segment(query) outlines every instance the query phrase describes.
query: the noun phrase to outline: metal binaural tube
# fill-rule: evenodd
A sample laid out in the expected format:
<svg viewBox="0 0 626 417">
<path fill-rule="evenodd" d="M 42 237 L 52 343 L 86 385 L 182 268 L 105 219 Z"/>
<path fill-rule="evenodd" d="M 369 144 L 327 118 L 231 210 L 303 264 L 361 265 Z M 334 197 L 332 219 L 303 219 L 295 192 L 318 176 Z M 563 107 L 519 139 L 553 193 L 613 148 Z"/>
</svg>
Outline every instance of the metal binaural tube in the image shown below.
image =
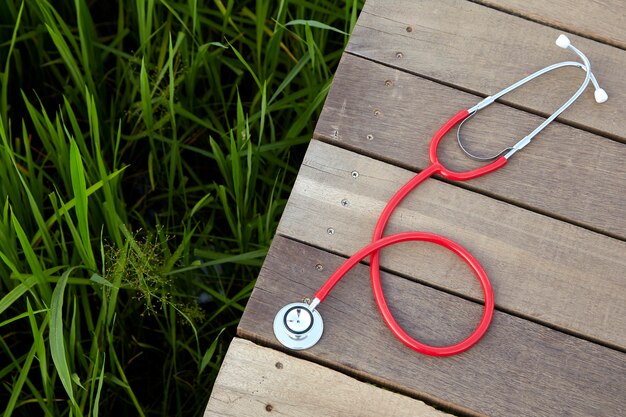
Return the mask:
<svg viewBox="0 0 626 417">
<path fill-rule="evenodd" d="M 495 94 L 487 97 L 468 110 L 470 117 L 480 110 L 488 106 L 504 95 L 522 86 L 532 80 L 553 70 L 569 66 L 573 66 L 581 69 L 585 71 L 585 77 L 582 83 L 575 93 L 562 105 L 540 124 L 534 130 L 517 142 L 514 146 L 506 148 L 495 155 L 489 156 L 480 156 L 470 153 L 463 145 L 460 135 L 460 131 L 462 124 L 458 126 L 457 135 L 457 141 L 462 151 L 468 156 L 473 159 L 484 161 L 491 160 L 503 155 L 507 159 L 530 143 L 533 138 L 538 134 L 572 104 L 577 100 L 587 87 L 590 82 L 594 84 L 595 90 L 594 96 L 597 102 L 601 103 L 607 100 L 608 97 L 606 93 L 600 86 L 596 78 L 592 72 L 590 63 L 587 57 L 581 51 L 574 47 L 565 35 L 561 35 L 557 40 L 557 45 L 564 49 L 569 49 L 576 53 L 583 62 L 571 61 L 565 61 L 553 64 L 537 71 L 514 83 Z"/>
</svg>

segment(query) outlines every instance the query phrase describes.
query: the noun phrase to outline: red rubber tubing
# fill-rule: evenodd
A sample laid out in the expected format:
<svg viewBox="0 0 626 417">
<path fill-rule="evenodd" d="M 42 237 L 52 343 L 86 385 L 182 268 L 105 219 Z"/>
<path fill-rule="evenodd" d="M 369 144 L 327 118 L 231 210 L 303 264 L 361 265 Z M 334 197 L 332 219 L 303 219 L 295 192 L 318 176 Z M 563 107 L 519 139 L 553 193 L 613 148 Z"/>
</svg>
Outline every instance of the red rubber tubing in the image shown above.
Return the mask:
<svg viewBox="0 0 626 417">
<path fill-rule="evenodd" d="M 435 234 L 422 232 L 408 232 L 382 237 L 388 221 L 396 207 L 416 186 L 434 174 L 438 174 L 450 180 L 461 181 L 472 179 L 497 170 L 507 163 L 507 158 L 501 157 L 482 167 L 464 172 L 458 172 L 447 169 L 440 163 L 437 153 L 438 144 L 451 128 L 470 115 L 465 108 L 455 115 L 438 130 L 432 138 L 429 148 L 430 165 L 400 188 L 389 201 L 379 217 L 374 232 L 372 242 L 353 255 L 329 277 L 327 281 L 318 291 L 315 296 L 321 302 L 350 269 L 366 257 L 370 255 L 370 274 L 374 299 L 386 324 L 397 338 L 410 348 L 424 354 L 435 356 L 448 356 L 460 353 L 468 349 L 480 340 L 487 330 L 493 317 L 494 303 L 493 291 L 488 276 L 477 260 L 466 250 L 454 241 Z M 382 287 L 380 273 L 380 251 L 383 247 L 406 241 L 424 241 L 434 243 L 449 249 L 466 262 L 476 275 L 481 285 L 485 301 L 483 313 L 480 322 L 472 334 L 459 343 L 448 346 L 430 346 L 417 341 L 406 333 L 395 320 L 388 307 Z"/>
<path fill-rule="evenodd" d="M 484 166 L 465 172 L 458 172 L 450 170 L 443 166 L 440 162 L 437 153 L 439 143 L 444 136 L 456 125 L 469 116 L 468 110 L 463 109 L 444 124 L 435 134 L 431 139 L 429 147 L 429 157 L 432 165 L 438 165 L 440 169 L 436 172 L 447 179 L 457 181 L 463 181 L 476 178 L 499 169 L 506 164 L 508 160 L 503 156 Z"/>
<path fill-rule="evenodd" d="M 359 262 L 368 256 L 373 256 L 378 253 L 381 248 L 403 242 L 414 241 L 423 241 L 437 244 L 450 250 L 460 257 L 467 263 L 477 276 L 482 287 L 485 300 L 485 304 L 481 320 L 478 326 L 471 335 L 459 343 L 450 346 L 436 347 L 420 343 L 405 332 L 395 320 L 388 308 L 381 286 L 379 270 L 377 276 L 376 282 L 372 281 L 375 300 L 385 322 L 397 338 L 409 347 L 421 353 L 433 356 L 448 356 L 460 353 L 468 349 L 481 339 L 489 327 L 493 315 L 494 305 L 493 291 L 488 276 L 477 260 L 466 250 L 455 242 L 439 235 L 423 232 L 405 232 L 384 237 L 376 240 L 364 247 L 353 255 L 337 269 L 315 296 L 322 302 L 336 283 Z"/>
</svg>

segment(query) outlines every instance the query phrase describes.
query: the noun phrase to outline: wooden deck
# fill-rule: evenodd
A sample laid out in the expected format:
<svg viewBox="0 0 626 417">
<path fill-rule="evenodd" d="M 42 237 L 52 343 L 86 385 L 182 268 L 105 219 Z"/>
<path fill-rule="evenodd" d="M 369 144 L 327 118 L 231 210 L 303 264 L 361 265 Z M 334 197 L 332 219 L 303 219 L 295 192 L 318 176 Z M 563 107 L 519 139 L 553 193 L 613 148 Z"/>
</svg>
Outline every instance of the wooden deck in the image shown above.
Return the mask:
<svg viewBox="0 0 626 417">
<path fill-rule="evenodd" d="M 621 1 L 581 2 L 570 0 L 493 0 L 461 1 L 367 0 L 342 60 L 272 246 L 212 394 L 205 416 L 309 415 L 314 416 L 440 416 L 444 412 L 459 415 L 521 416 L 626 416 L 626 117 L 626 12 Z M 385 232 L 426 231 L 450 237 L 471 251 L 486 269 L 495 290 L 496 312 L 488 334 L 471 350 L 453 357 L 435 358 L 418 354 L 400 343 L 385 326 L 372 298 L 367 264 L 355 267 L 318 308 L 324 319 L 324 335 L 317 345 L 306 351 L 288 352 L 273 338 L 273 317 L 283 305 L 311 296 L 346 258 L 369 242 L 379 213 L 398 188 L 429 163 L 427 150 L 431 135 L 451 116 L 541 67 L 575 57 L 553 45 L 561 32 L 589 57 L 595 75 L 610 97 L 605 104 L 595 104 L 592 87 L 565 113 L 499 171 L 463 184 L 430 178 L 401 203 Z M 439 345 L 455 343 L 471 333 L 482 313 L 480 286 L 465 265 L 452 254 L 433 245 L 409 243 L 383 250 L 383 285 L 393 313 L 409 334 L 424 342 Z M 575 91 L 585 74 L 573 68 L 554 71 L 480 112 L 463 130 L 471 150 L 493 153 L 520 140 Z M 458 149 L 452 134 L 441 145 L 442 160 L 454 170 L 475 167 Z"/>
</svg>

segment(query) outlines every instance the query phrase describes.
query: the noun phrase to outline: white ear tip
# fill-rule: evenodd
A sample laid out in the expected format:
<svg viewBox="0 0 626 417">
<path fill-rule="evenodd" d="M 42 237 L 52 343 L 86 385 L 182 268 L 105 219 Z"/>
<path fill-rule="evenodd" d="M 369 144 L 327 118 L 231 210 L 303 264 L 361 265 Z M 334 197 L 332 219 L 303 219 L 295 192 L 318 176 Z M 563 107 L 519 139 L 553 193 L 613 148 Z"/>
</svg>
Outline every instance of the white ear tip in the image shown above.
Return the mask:
<svg viewBox="0 0 626 417">
<path fill-rule="evenodd" d="M 600 88 L 599 88 L 595 90 L 594 95 L 595 99 L 597 103 L 603 103 L 607 101 L 608 97 L 608 95 L 604 89 Z"/>
<path fill-rule="evenodd" d="M 556 45 L 564 49 L 568 47 L 570 44 L 571 43 L 568 37 L 562 34 L 557 38 L 556 43 Z"/>
</svg>

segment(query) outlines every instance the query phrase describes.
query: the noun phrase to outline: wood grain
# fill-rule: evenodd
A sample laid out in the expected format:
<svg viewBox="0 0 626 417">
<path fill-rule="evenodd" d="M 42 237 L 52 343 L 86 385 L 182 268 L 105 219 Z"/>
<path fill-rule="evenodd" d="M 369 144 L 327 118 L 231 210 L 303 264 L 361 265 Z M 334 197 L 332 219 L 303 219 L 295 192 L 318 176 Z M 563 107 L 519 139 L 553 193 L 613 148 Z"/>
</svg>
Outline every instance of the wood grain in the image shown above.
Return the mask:
<svg viewBox="0 0 626 417">
<path fill-rule="evenodd" d="M 575 59 L 576 56 L 555 46 L 554 41 L 562 31 L 476 4 L 460 0 L 422 1 L 402 0 L 394 1 L 392 8 L 385 0 L 368 0 L 365 5 L 345 51 L 447 84 L 483 95 L 493 94 L 534 71 L 556 62 Z M 626 102 L 626 78 L 622 75 L 626 64 L 626 51 L 571 34 L 571 41 L 589 57 L 594 73 L 611 98 L 601 106 L 595 103 L 591 88 L 560 117 L 571 124 L 625 140 L 626 120 L 622 115 Z M 564 102 L 579 86 L 585 74 L 581 71 L 571 68 L 553 72 L 504 97 L 503 101 L 543 114 L 550 114 Z"/>
<path fill-rule="evenodd" d="M 249 417 L 278 415 L 288 417 L 317 416 L 358 417 L 444 417 L 448 415 L 421 402 L 356 380 L 340 373 L 310 362 L 292 357 L 283 353 L 256 345 L 243 339 L 235 338 L 232 342 L 215 383 L 204 417 L 220 416 Z"/>
<path fill-rule="evenodd" d="M 626 48 L 626 15 L 623 0 L 604 0 L 600 2 L 568 0 L 477 0 L 478 3 L 510 13 L 518 15 L 592 39 L 622 48 Z"/>
<path fill-rule="evenodd" d="M 297 355 L 423 399 L 429 399 L 457 411 L 494 416 L 621 416 L 626 414 L 626 354 L 600 346 L 498 311 L 487 334 L 476 346 L 460 355 L 446 358 L 434 358 L 415 353 L 396 340 L 384 325 L 372 300 L 366 266 L 358 264 L 319 308 L 325 323 L 324 335 L 316 346 Z M 335 255 L 277 236 L 274 241 L 238 329 L 239 335 L 278 348 L 272 329 L 273 316 L 285 304 L 309 296 L 344 259 Z M 383 285 L 396 318 L 406 331 L 425 342 L 440 344 L 455 342 L 468 333 L 478 321 L 482 307 L 474 303 L 384 272 Z"/>
<path fill-rule="evenodd" d="M 315 131 L 316 137 L 382 160 L 416 170 L 424 169 L 429 163 L 427 154 L 430 138 L 445 121 L 461 109 L 473 106 L 480 98 L 355 56 L 344 55 Z M 472 189 L 626 240 L 626 145 L 559 123 L 553 123 L 527 147 L 512 158 L 506 167 L 495 173 L 464 184 Z M 495 104 L 480 113 L 463 127 L 462 133 L 468 147 L 477 154 L 493 154 L 515 143 L 540 123 L 543 118 L 503 105 Z M 444 139 L 440 148 L 441 159 L 453 169 L 465 169 L 476 166 L 460 151 L 453 133 Z"/>
<path fill-rule="evenodd" d="M 392 216 L 386 234 L 408 231 L 425 231 L 440 234 L 456 241 L 468 249 L 482 263 L 493 283 L 497 307 L 626 350 L 626 242 L 604 236 L 437 180 L 431 179 L 420 185 L 406 199 Z M 278 233 L 348 257 L 371 241 L 374 226 L 385 204 L 398 188 L 413 176 L 412 172 L 318 141 L 312 141 L 279 226 Z M 450 252 L 432 245 L 413 243 L 384 249 L 381 261 L 384 268 L 428 284 L 476 299 L 481 299 L 481 288 L 464 263 Z M 358 178 L 352 178 L 351 171 L 359 172 Z M 331 236 L 327 228 L 332 228 L 334 232 Z"/>
</svg>

